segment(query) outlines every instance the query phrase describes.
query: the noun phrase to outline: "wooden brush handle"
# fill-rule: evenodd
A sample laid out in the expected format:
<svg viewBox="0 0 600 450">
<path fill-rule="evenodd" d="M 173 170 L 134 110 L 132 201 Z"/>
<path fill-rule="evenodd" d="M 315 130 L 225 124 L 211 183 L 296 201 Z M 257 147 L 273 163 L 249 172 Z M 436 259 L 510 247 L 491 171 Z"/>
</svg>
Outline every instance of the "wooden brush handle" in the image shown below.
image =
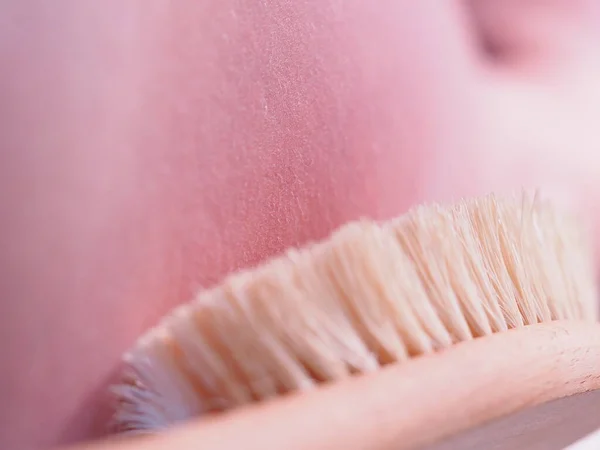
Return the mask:
<svg viewBox="0 0 600 450">
<path fill-rule="evenodd" d="M 600 388 L 600 325 L 586 322 L 564 321 L 526 327 L 459 344 L 442 352 L 418 358 L 409 363 L 388 367 L 376 373 L 329 385 L 306 394 L 293 395 L 208 418 L 204 418 L 155 437 L 124 443 L 123 450 L 136 449 L 155 450 L 167 448 L 182 450 L 201 448 L 205 450 L 253 449 L 270 450 L 334 450 L 396 450 L 422 448 L 492 421 L 547 402 Z M 540 439 L 548 438 L 546 449 L 557 443 L 556 436 L 541 434 Z M 586 430 L 561 445 L 572 442 L 590 430 Z M 513 448 L 530 448 L 513 441 Z M 110 442 L 106 448 L 115 448 L 115 442 Z"/>
</svg>

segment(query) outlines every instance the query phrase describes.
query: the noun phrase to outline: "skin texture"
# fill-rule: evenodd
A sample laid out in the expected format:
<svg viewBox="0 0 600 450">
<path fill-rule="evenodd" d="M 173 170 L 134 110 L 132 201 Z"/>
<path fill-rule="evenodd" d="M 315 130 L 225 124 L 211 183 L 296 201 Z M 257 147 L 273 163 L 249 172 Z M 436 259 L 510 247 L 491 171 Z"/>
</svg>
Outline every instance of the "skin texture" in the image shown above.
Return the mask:
<svg viewBox="0 0 600 450">
<path fill-rule="evenodd" d="M 289 246 L 320 238 L 342 223 L 361 216 L 384 218 L 401 213 L 414 203 L 540 184 L 595 222 L 600 201 L 597 119 L 600 115 L 600 28 L 596 1 L 479 1 L 474 9 L 469 2 L 326 0 L 284 1 L 214 0 L 84 1 L 0 0 L 0 132 L 2 147 L 0 154 L 0 294 L 3 298 L 0 313 L 0 448 L 19 448 L 63 444 L 99 435 L 104 418 L 101 397 L 123 351 L 149 326 L 200 286 L 209 285 L 231 270 L 253 264 Z"/>
</svg>

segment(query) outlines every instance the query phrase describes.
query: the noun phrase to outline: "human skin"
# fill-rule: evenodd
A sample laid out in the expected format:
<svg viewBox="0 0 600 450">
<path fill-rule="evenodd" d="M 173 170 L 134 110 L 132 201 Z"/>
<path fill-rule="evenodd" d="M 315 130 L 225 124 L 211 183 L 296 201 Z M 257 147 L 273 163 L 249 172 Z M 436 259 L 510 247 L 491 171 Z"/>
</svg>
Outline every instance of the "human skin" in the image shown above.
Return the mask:
<svg viewBox="0 0 600 450">
<path fill-rule="evenodd" d="M 21 448 L 68 443 L 97 436 L 105 420 L 102 396 L 122 354 L 146 328 L 199 287 L 211 284 L 233 269 L 249 266 L 292 245 L 320 238 L 342 223 L 363 216 L 382 218 L 399 214 L 415 203 L 539 185 L 564 198 L 595 223 L 600 193 L 598 182 L 600 141 L 597 126 L 600 109 L 599 27 L 595 1 L 480 1 L 476 10 L 464 8 L 465 2 L 328 0 L 284 1 L 204 0 L 84 1 L 0 0 L 0 142 L 0 209 L 0 293 L 3 300 L 0 315 L 0 448 Z"/>
</svg>

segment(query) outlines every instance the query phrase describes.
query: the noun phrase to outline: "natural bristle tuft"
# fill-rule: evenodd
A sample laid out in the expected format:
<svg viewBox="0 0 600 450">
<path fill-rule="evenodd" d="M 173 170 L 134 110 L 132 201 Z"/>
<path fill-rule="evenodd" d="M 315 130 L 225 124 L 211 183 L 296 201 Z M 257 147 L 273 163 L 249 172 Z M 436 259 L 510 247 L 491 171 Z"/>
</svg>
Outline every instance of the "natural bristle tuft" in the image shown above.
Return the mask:
<svg viewBox="0 0 600 450">
<path fill-rule="evenodd" d="M 146 432 L 158 430 L 195 416 L 231 408 L 365 372 L 448 347 L 456 343 L 536 323 L 568 319 L 596 320 L 596 294 L 592 259 L 578 226 L 535 196 L 525 195 L 512 198 L 485 197 L 446 207 L 435 205 L 417 207 L 398 219 L 383 224 L 365 220 L 351 223 L 334 232 L 328 240 L 291 251 L 257 268 L 229 276 L 220 286 L 201 292 L 195 300 L 179 308 L 147 334 L 126 357 L 126 368 L 120 385 L 113 387 L 118 403 L 114 426 L 117 432 Z"/>
</svg>

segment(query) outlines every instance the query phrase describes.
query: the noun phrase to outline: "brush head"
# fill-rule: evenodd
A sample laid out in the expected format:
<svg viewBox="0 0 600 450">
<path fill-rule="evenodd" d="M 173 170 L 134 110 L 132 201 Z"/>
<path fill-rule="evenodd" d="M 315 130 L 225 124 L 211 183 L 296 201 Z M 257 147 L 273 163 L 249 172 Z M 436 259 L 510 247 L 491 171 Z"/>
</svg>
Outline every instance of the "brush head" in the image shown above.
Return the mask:
<svg viewBox="0 0 600 450">
<path fill-rule="evenodd" d="M 506 198 L 488 196 L 447 207 L 435 205 L 417 207 L 395 221 L 381 223 L 365 220 L 351 223 L 334 232 L 328 240 L 290 251 L 256 268 L 229 276 L 218 286 L 200 293 L 193 301 L 178 308 L 142 338 L 126 356 L 121 383 L 113 388 L 118 403 L 113 425 L 118 432 L 151 432 L 199 415 L 227 409 L 291 392 L 311 389 L 321 383 L 344 379 L 354 374 L 374 371 L 386 364 L 399 363 L 458 343 L 519 327 L 556 320 L 573 319 L 596 320 L 596 296 L 593 261 L 580 227 L 533 194 Z"/>
</svg>

